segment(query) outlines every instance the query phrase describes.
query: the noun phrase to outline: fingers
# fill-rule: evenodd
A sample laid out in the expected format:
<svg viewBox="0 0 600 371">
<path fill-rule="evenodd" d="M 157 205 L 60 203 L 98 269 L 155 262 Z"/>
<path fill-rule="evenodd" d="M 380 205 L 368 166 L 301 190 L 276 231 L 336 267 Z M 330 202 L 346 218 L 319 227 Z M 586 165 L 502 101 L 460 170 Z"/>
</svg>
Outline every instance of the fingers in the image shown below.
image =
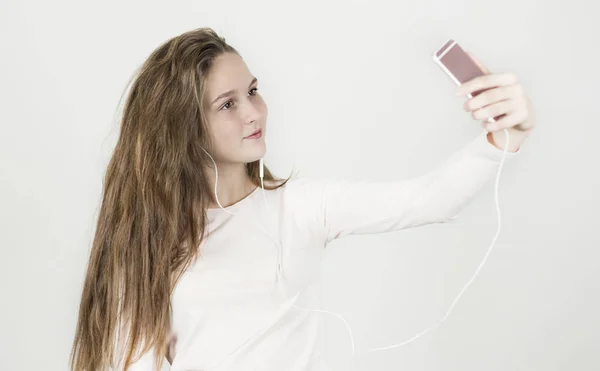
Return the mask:
<svg viewBox="0 0 600 371">
<path fill-rule="evenodd" d="M 516 88 L 512 86 L 504 86 L 502 87 L 492 88 L 492 89 L 485 91 L 478 95 L 472 98 L 468 99 L 465 103 L 463 107 L 466 111 L 474 111 L 486 106 L 490 105 L 494 103 L 506 100 L 514 96 L 516 92 Z"/>
<path fill-rule="evenodd" d="M 497 102 L 479 109 L 472 111 L 472 117 L 477 120 L 488 120 L 486 119 L 497 117 L 502 115 L 511 113 L 514 108 L 510 101 L 506 100 L 502 100 L 504 101 Z"/>
<path fill-rule="evenodd" d="M 518 125 L 526 121 L 526 113 L 521 111 L 513 111 L 506 114 L 506 115 L 494 122 L 489 123 L 487 122 L 483 122 L 482 125 L 488 132 L 493 132 L 505 129 L 506 128 L 510 128 L 514 126 Z"/>
<path fill-rule="evenodd" d="M 463 108 L 467 111 L 470 111 L 473 118 L 482 122 L 482 126 L 489 132 L 500 130 L 514 126 L 521 123 L 526 117 L 520 113 L 526 111 L 521 109 L 520 90 L 520 86 L 516 85 L 498 87 L 487 90 L 476 96 L 466 101 Z M 490 118 L 498 118 L 498 121 L 489 121 Z"/>
<path fill-rule="evenodd" d="M 456 91 L 456 95 L 461 96 L 473 93 L 479 91 L 489 89 L 496 87 L 515 85 L 518 81 L 515 75 L 511 73 L 507 73 L 503 74 L 490 74 L 484 75 L 474 78 L 458 87 Z"/>
</svg>

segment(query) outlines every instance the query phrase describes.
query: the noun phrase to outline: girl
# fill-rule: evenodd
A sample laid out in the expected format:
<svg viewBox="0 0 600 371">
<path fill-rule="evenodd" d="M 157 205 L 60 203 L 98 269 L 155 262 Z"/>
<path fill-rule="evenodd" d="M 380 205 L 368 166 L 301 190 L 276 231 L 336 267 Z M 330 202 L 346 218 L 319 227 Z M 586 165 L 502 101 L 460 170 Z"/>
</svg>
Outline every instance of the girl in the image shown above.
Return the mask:
<svg viewBox="0 0 600 371">
<path fill-rule="evenodd" d="M 432 172 L 415 179 L 392 182 L 356 182 L 309 179 L 278 179 L 262 164 L 267 132 L 267 106 L 258 92 L 258 83 L 236 50 L 209 28 L 200 28 L 171 39 L 152 53 L 134 80 L 124 108 L 120 134 L 104 179 L 102 203 L 85 281 L 71 360 L 72 370 L 159 370 L 165 356 L 174 371 L 193 370 L 327 370 L 323 357 L 322 316 L 309 310 L 320 308 L 320 265 L 323 249 L 331 240 L 352 234 L 381 233 L 450 220 L 460 212 L 497 171 L 503 153 L 512 158 L 535 125 L 531 103 L 512 74 L 489 74 L 462 85 L 458 92 L 463 95 L 483 89 L 487 91 L 467 101 L 464 108 L 479 120 L 506 114 L 500 121 L 485 125 L 488 134 L 479 135 Z M 505 134 L 510 132 L 510 147 L 504 148 Z"/>
</svg>

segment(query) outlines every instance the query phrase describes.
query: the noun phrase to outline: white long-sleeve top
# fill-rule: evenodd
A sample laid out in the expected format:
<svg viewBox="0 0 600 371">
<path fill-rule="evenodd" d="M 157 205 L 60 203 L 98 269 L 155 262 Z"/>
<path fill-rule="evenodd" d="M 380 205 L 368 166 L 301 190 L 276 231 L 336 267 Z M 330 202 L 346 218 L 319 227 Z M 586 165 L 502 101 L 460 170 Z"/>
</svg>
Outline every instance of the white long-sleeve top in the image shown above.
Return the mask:
<svg viewBox="0 0 600 371">
<path fill-rule="evenodd" d="M 200 256 L 186 271 L 178 283 L 171 298 L 172 310 L 171 335 L 172 371 L 251 371 L 328 371 L 323 352 L 323 314 L 302 309 L 319 309 L 321 260 L 324 248 L 331 240 L 353 234 L 383 233 L 453 219 L 497 173 L 503 152 L 488 142 L 485 135 L 479 135 L 435 169 L 420 177 L 408 180 L 377 182 L 297 178 L 277 190 L 264 191 L 259 187 L 244 199 L 226 209 L 235 216 L 221 209 L 208 209 L 208 235 L 200 245 Z M 148 351 L 129 370 L 138 371 L 154 370 L 153 355 Z M 507 153 L 508 159 L 517 153 Z"/>
</svg>

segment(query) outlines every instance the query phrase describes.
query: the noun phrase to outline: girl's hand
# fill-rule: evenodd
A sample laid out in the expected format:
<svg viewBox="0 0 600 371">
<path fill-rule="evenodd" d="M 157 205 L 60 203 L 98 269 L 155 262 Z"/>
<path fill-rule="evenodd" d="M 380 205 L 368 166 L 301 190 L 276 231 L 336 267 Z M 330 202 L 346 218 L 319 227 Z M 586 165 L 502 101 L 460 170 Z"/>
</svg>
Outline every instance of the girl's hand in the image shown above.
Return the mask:
<svg viewBox="0 0 600 371">
<path fill-rule="evenodd" d="M 508 129 L 510 136 L 510 141 L 508 150 L 513 152 L 518 150 L 520 146 L 536 125 L 536 119 L 531 101 L 513 73 L 501 74 L 491 74 L 487 68 L 468 52 L 468 54 L 486 74 L 475 78 L 457 88 L 457 95 L 465 95 L 480 91 L 485 90 L 474 97 L 467 100 L 464 105 L 464 109 L 472 114 L 473 119 L 482 121 L 482 126 L 489 132 L 488 140 L 502 150 L 505 142 L 505 136 L 503 129 Z M 487 122 L 488 118 L 502 116 L 495 122 Z"/>
</svg>

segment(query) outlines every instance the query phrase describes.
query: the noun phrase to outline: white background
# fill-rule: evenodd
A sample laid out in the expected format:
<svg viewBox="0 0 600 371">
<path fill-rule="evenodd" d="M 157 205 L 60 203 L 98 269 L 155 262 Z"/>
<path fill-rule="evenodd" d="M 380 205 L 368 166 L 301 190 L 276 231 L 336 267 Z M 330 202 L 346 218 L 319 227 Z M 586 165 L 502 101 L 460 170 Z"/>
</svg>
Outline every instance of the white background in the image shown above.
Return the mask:
<svg viewBox="0 0 600 371">
<path fill-rule="evenodd" d="M 117 103 L 134 71 L 161 42 L 193 28 L 211 26 L 243 54 L 269 106 L 267 165 L 284 178 L 294 169 L 302 176 L 384 180 L 412 177 L 429 170 L 480 133 L 480 126 L 461 107 L 464 100 L 454 95 L 454 85 L 432 61 L 431 54 L 449 38 L 456 39 L 495 72 L 515 72 L 534 101 L 540 124 L 517 158 L 504 169 L 500 191 L 504 229 L 485 267 L 442 326 L 403 348 L 378 352 L 352 362 L 349 335 L 339 319 L 327 317 L 328 357 L 334 370 L 490 371 L 495 370 L 600 370 L 598 355 L 600 340 L 600 240 L 599 191 L 600 33 L 595 3 L 581 0 L 558 2 L 536 0 L 456 1 L 433 0 L 391 1 L 102 1 L 1 1 L 0 6 L 0 286 L 0 370 L 66 370 L 77 314 L 80 292 L 99 205 L 102 178 L 118 132 Z M 492 182 L 455 222 L 389 234 L 343 238 L 329 246 L 324 262 L 324 307 L 342 314 L 353 328 L 358 351 L 404 341 L 439 320 L 482 259 L 496 229 Z"/>
</svg>

